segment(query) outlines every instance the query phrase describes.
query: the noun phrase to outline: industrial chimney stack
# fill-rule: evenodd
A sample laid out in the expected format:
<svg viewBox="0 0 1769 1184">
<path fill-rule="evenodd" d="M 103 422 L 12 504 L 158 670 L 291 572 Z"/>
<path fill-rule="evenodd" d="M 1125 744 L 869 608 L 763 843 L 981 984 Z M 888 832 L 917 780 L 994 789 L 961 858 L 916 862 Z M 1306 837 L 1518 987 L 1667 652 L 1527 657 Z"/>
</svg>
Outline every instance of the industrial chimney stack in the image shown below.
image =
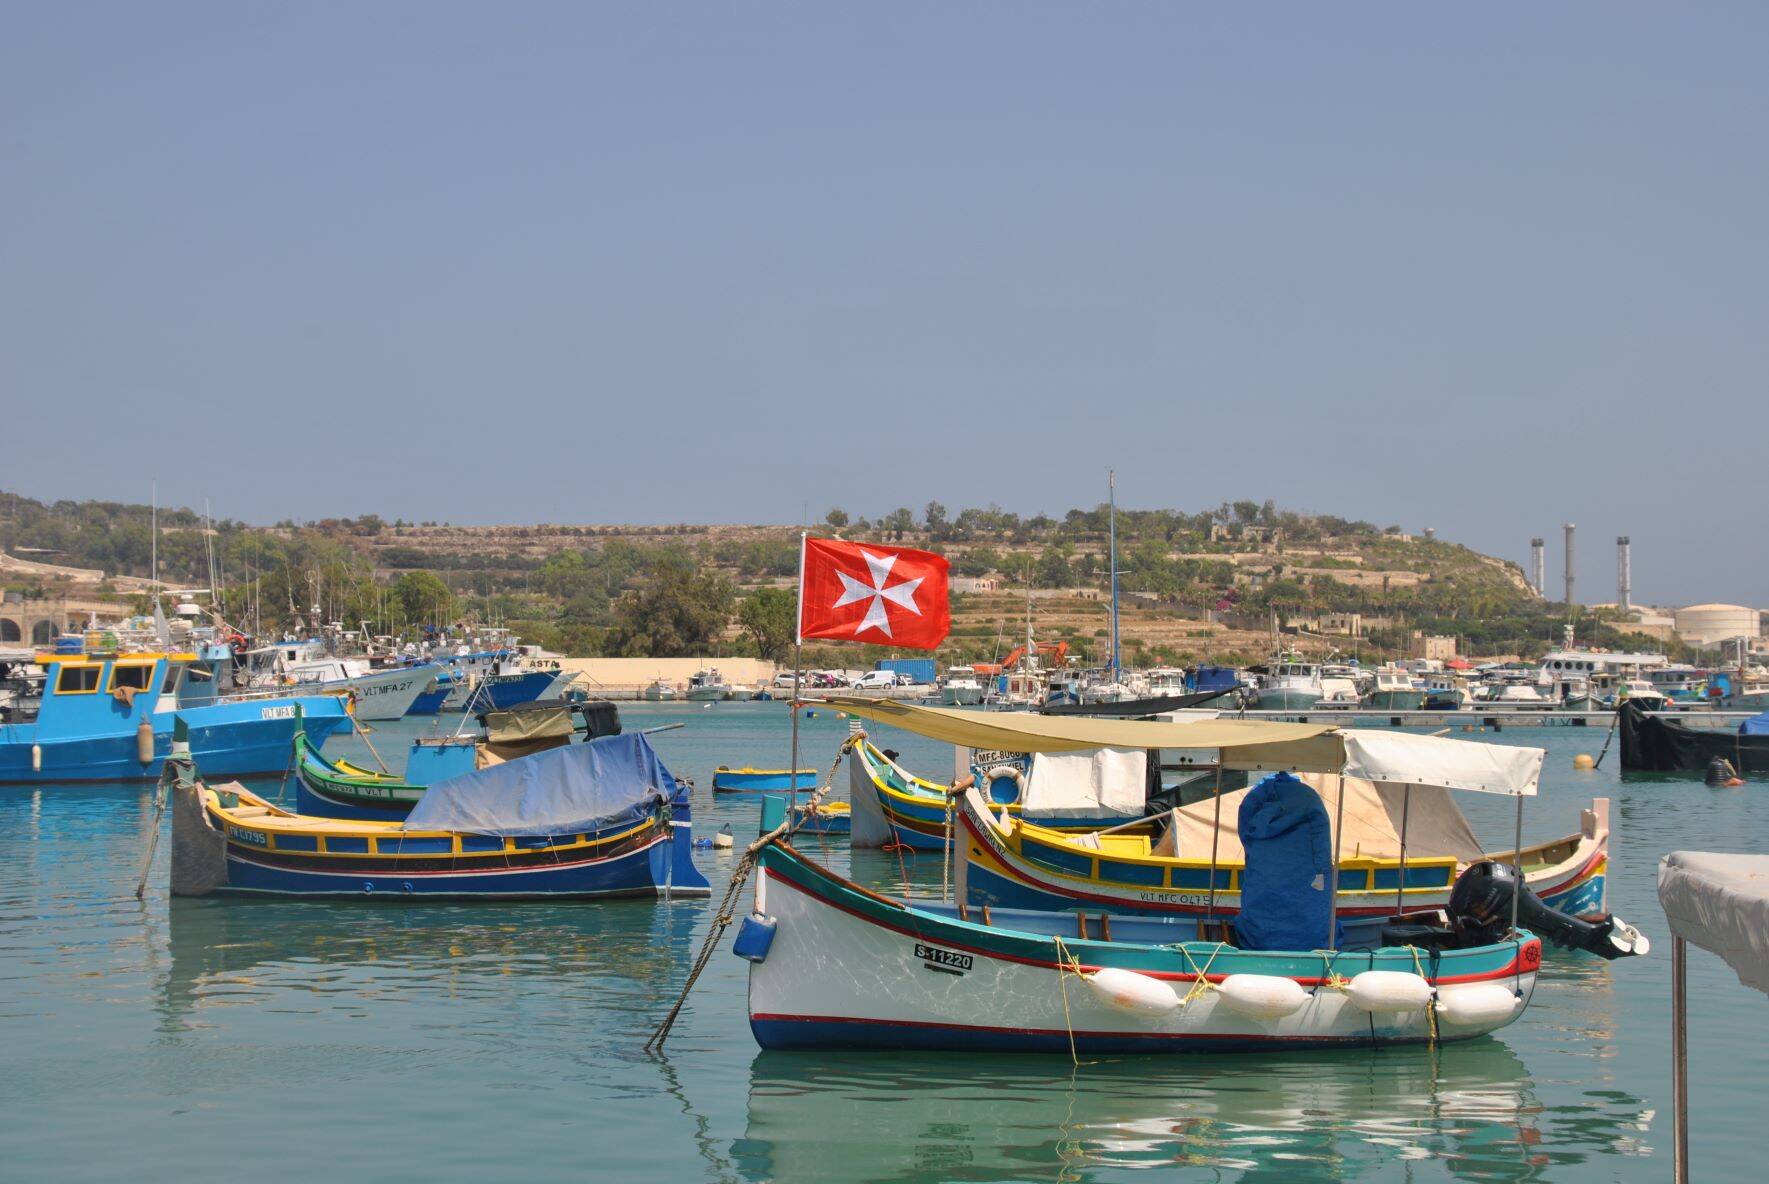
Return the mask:
<svg viewBox="0 0 1769 1184">
<path fill-rule="evenodd" d="M 1531 553 L 1531 584 L 1537 594 L 1545 597 L 1545 540 L 1539 537 L 1530 539 Z"/>
<path fill-rule="evenodd" d="M 1618 606 L 1623 613 L 1631 611 L 1631 544 L 1628 536 L 1619 536 L 1617 540 L 1618 584 Z"/>
<path fill-rule="evenodd" d="M 1564 581 L 1565 587 L 1565 603 L 1569 609 L 1576 605 L 1575 594 L 1575 566 L 1574 537 L 1576 526 L 1570 523 L 1564 525 L 1565 557 Z"/>
</svg>

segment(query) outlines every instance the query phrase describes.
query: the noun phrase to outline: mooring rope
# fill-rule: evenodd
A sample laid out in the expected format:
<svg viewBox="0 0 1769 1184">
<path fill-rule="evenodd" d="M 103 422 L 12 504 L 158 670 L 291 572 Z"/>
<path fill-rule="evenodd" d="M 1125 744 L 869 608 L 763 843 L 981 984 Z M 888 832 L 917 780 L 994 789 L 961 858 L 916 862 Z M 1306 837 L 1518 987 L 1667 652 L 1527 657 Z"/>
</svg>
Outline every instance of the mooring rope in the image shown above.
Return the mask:
<svg viewBox="0 0 1769 1184">
<path fill-rule="evenodd" d="M 735 917 L 733 906 L 764 848 L 780 839 L 791 835 L 802 825 L 829 790 L 842 761 L 865 736 L 865 732 L 855 732 L 842 742 L 820 787 L 809 796 L 806 814 L 789 810 L 785 820 L 750 844 L 734 870 L 724 898 L 710 925 L 705 939 L 677 999 L 658 1027 L 642 1048 L 648 1053 L 661 1050 L 692 989 L 705 968 L 724 931 L 730 926 Z"/>
<path fill-rule="evenodd" d="M 1068 949 L 1061 935 L 1052 935 L 1058 957 L 1057 967 L 1062 999 L 1065 1024 L 1073 1066 L 1078 1069 L 1082 1064 L 1078 1058 L 1069 1005 L 1067 990 L 1067 977 L 1071 974 L 1078 978 L 1085 979 L 1085 975 L 1078 960 Z"/>
</svg>

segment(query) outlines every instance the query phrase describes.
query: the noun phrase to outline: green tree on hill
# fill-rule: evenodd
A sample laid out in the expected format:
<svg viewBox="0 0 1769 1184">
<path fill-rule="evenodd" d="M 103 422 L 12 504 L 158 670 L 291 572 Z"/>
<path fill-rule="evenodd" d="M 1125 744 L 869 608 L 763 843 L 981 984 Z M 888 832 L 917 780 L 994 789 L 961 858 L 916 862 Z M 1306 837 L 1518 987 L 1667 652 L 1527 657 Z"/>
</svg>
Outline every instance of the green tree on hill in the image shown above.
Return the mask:
<svg viewBox="0 0 1769 1184">
<path fill-rule="evenodd" d="M 691 656 L 709 651 L 723 631 L 731 613 L 733 594 L 730 582 L 716 573 L 702 572 L 685 556 L 668 552 L 656 558 L 639 586 L 624 592 L 614 605 L 614 623 L 606 640 L 607 653 L 616 656 Z"/>
<path fill-rule="evenodd" d="M 796 594 L 790 589 L 770 587 L 758 589 L 739 604 L 737 616 L 744 633 L 754 646 L 757 656 L 770 661 L 780 662 L 786 659 L 794 638 L 797 601 Z"/>
</svg>

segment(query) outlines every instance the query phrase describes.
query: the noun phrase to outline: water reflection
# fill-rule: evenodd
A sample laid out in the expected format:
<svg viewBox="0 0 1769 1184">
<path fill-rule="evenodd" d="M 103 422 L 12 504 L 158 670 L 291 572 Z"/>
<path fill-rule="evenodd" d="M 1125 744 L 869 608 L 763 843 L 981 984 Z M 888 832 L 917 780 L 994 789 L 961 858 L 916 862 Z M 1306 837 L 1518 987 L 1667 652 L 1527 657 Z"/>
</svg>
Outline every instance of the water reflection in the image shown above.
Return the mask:
<svg viewBox="0 0 1769 1184">
<path fill-rule="evenodd" d="M 390 903 L 175 899 L 168 902 L 168 964 L 161 978 L 158 1007 L 163 1032 L 181 1031 L 216 1021 L 204 1014 L 225 1006 L 276 1001 L 281 1008 L 295 1007 L 304 996 L 307 1008 L 358 1007 L 369 1001 L 496 994 L 522 983 L 553 980 L 564 993 L 595 991 L 598 1005 L 641 1018 L 653 1013 L 656 983 L 671 982 L 705 910 L 705 900 L 560 903 L 407 905 Z M 620 991 L 631 995 L 623 1008 Z"/>
<path fill-rule="evenodd" d="M 1245 1179 L 1345 1181 L 1413 1161 L 1432 1161 L 1455 1178 L 1526 1181 L 1638 1140 L 1640 1100 L 1615 1090 L 1578 1106 L 1550 1109 L 1539 1102 L 1524 1064 L 1502 1041 L 1487 1038 L 1441 1051 L 1401 1050 L 1328 1056 L 1106 1061 L 1074 1069 L 1066 1058 L 1034 1057 L 938 1061 L 869 1055 L 761 1053 L 751 1065 L 747 1135 L 732 1144 L 731 1157 L 750 1179 L 815 1179 L 849 1175 L 862 1163 L 870 1180 L 1014 1181 L 1035 1175 L 1084 1180 L 1138 1168 L 1207 1167 Z"/>
</svg>

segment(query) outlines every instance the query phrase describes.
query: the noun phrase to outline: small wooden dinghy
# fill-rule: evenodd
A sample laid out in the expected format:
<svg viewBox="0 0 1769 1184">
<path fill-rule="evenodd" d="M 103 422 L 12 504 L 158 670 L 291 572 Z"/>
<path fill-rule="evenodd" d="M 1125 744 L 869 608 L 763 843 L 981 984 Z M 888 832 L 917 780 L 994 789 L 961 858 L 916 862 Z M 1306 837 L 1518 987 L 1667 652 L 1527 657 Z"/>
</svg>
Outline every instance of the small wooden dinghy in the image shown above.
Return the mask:
<svg viewBox="0 0 1769 1184">
<path fill-rule="evenodd" d="M 794 771 L 785 769 L 730 768 L 721 764 L 714 773 L 711 786 L 715 793 L 737 794 L 771 792 L 810 792 L 816 788 L 818 770 L 813 768 Z"/>
</svg>

